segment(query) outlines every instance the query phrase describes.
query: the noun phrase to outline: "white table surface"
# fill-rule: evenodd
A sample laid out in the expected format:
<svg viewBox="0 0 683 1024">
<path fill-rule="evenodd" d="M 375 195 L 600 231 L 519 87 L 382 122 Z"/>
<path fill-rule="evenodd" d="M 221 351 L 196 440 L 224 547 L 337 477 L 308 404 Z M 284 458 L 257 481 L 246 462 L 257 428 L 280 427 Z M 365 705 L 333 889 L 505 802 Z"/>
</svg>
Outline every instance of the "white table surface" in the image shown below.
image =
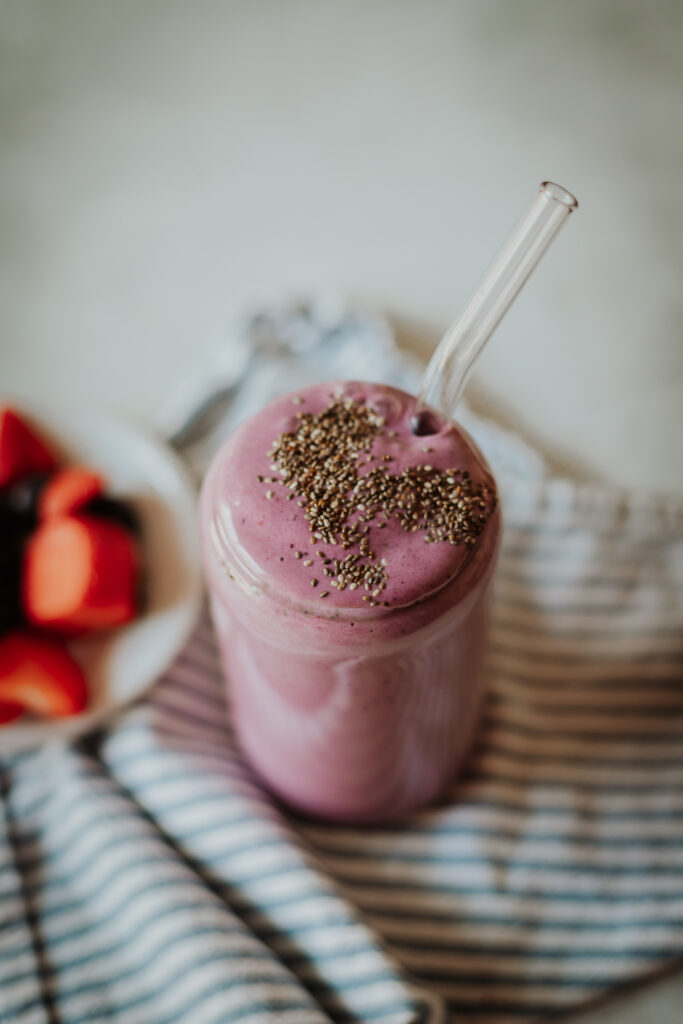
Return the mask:
<svg viewBox="0 0 683 1024">
<path fill-rule="evenodd" d="M 225 2 L 166 0 L 0 0 L 0 389 L 34 397 L 49 395 L 111 406 L 149 420 L 207 350 L 216 329 L 243 307 L 284 293 L 329 290 L 404 318 L 408 338 L 423 353 L 469 298 L 480 276 L 543 178 L 555 179 L 578 194 L 581 205 L 486 351 L 471 392 L 474 400 L 542 445 L 561 470 L 627 487 L 683 495 L 683 202 L 681 122 L 683 7 L 678 0 L 579 0 L 569 4 L 415 0 L 229 0 Z M 584 1017 L 587 1022 L 669 1022 L 683 1018 L 683 981 L 669 982 Z"/>
</svg>

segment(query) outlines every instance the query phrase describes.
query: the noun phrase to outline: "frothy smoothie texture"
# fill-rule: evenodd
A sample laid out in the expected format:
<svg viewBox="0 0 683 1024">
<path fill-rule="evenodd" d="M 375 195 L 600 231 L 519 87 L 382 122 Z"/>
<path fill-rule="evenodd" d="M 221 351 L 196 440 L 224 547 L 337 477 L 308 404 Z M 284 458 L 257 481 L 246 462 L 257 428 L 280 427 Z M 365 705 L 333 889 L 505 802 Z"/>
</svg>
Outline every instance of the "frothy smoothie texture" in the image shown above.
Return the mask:
<svg viewBox="0 0 683 1024">
<path fill-rule="evenodd" d="M 488 595 L 500 531 L 495 485 L 485 461 L 468 435 L 448 422 L 434 422 L 434 433 L 413 434 L 414 397 L 387 386 L 345 381 L 311 387 L 278 399 L 239 428 L 225 444 L 210 467 L 202 492 L 202 536 L 214 618 L 227 678 L 233 718 L 242 747 L 257 772 L 274 792 L 302 811 L 338 819 L 374 820 L 397 815 L 438 797 L 454 776 L 472 744 L 482 703 L 481 666 L 488 613 Z"/>
</svg>

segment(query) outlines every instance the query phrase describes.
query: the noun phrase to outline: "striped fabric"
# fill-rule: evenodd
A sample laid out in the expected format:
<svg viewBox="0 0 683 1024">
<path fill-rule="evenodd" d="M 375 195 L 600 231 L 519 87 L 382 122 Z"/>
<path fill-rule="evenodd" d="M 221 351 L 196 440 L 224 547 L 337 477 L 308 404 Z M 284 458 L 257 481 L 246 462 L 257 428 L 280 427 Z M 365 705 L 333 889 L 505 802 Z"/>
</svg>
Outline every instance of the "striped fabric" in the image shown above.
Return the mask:
<svg viewBox="0 0 683 1024">
<path fill-rule="evenodd" d="M 443 1020 L 439 999 L 409 984 L 355 909 L 344 900 L 311 851 L 251 778 L 237 751 L 226 715 L 210 626 L 206 620 L 148 703 L 126 714 L 117 726 L 70 749 L 53 748 L 7 761 L 3 767 L 5 821 L 0 869 L 0 1022 L 43 1024 L 112 1021 L 130 1024 L 206 1024 L 230 1022 L 301 1024 L 361 1020 L 398 1024 Z"/>
<path fill-rule="evenodd" d="M 490 424 L 468 422 L 489 457 L 502 489 L 505 525 L 490 647 L 490 697 L 478 751 L 443 805 L 382 828 L 335 827 L 297 820 L 277 806 L 256 784 L 236 747 L 225 705 L 211 627 L 205 617 L 182 655 L 146 701 L 122 714 L 107 730 L 70 747 L 55 746 L 0 761 L 0 1023 L 5 1024 L 267 1024 L 375 1023 L 380 1024 L 502 1023 L 543 1020 L 683 959 L 683 508 L 549 479 L 538 457 Z M 312 312 L 274 311 L 275 330 L 288 337 L 328 332 L 317 366 L 270 358 L 242 390 L 242 415 L 296 377 L 299 384 L 361 365 L 362 352 L 374 352 L 380 366 L 366 366 L 363 376 L 411 386 L 415 368 L 395 356 L 388 332 L 349 321 L 311 325 Z"/>
<path fill-rule="evenodd" d="M 396 826 L 372 830 L 305 825 L 298 831 L 321 855 L 327 869 L 411 974 L 444 996 L 458 1021 L 535 1020 L 597 997 L 683 958 L 683 528 L 680 513 L 650 504 L 627 506 L 607 493 L 572 488 L 561 482 L 509 482 L 505 489 L 506 536 L 498 578 L 490 661 L 491 690 L 485 732 L 467 775 L 453 789 L 446 806 L 420 814 Z"/>
<path fill-rule="evenodd" d="M 262 793 L 239 756 L 225 711 L 211 628 L 206 620 L 149 701 L 123 715 L 108 731 L 69 749 L 49 748 L 5 761 L 0 876 L 0 1020 L 14 1024 L 103 1021 L 149 1024 L 277 1021 L 304 1024 L 328 1021 L 434 1022 L 441 1019 L 440 996 L 459 1021 L 486 1022 L 536 1019 L 601 995 L 683 956 L 683 532 L 679 512 L 649 503 L 626 505 L 607 493 L 502 473 L 506 522 L 490 656 L 491 694 L 481 747 L 445 805 L 379 829 L 312 825 L 287 816 Z"/>
</svg>

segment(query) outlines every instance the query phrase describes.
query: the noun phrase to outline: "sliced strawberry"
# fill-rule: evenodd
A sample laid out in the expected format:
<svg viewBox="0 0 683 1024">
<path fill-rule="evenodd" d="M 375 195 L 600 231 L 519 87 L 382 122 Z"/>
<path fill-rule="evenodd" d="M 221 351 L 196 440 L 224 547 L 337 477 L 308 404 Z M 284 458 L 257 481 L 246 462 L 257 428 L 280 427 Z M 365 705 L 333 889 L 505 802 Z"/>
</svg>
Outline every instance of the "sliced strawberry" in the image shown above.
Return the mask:
<svg viewBox="0 0 683 1024">
<path fill-rule="evenodd" d="M 17 630 L 0 638 L 0 700 L 41 715 L 60 717 L 74 715 L 83 710 L 87 702 L 87 689 L 84 675 L 78 664 L 59 641 Z"/>
<path fill-rule="evenodd" d="M 70 466 L 59 470 L 49 479 L 40 496 L 39 503 L 39 518 L 47 519 L 76 512 L 83 508 L 88 502 L 102 494 L 105 487 L 105 481 L 101 475 L 86 467 Z"/>
<path fill-rule="evenodd" d="M 36 625 L 71 634 L 120 625 L 136 615 L 136 590 L 139 556 L 136 542 L 126 530 L 113 523 L 84 516 L 69 516 L 46 520 L 31 537 L 25 551 L 22 586 L 23 607 L 28 620 Z"/>
<path fill-rule="evenodd" d="M 34 473 L 48 472 L 56 466 L 56 458 L 52 451 L 26 420 L 10 407 L 0 410 L 0 487 L 6 486 Z"/>
<path fill-rule="evenodd" d="M 22 715 L 24 709 L 21 705 L 6 701 L 0 700 L 0 726 L 7 724 L 15 720 Z"/>
</svg>

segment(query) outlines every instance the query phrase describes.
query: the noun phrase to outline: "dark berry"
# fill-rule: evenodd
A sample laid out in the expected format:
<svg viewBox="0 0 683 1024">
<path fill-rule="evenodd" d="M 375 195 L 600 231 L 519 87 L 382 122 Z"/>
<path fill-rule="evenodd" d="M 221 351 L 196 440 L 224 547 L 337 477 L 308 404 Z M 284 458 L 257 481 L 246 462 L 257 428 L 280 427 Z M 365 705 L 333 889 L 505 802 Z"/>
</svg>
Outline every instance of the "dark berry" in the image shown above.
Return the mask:
<svg viewBox="0 0 683 1024">
<path fill-rule="evenodd" d="M 13 525 L 0 531 L 0 633 L 13 628 L 20 624 L 22 620 L 21 583 L 23 548 L 27 533 Z"/>
<path fill-rule="evenodd" d="M 140 519 L 132 504 L 121 499 L 100 495 L 88 502 L 82 511 L 94 517 L 108 520 L 117 524 L 139 538 L 142 532 Z"/>
<path fill-rule="evenodd" d="M 21 523 L 23 527 L 32 528 L 38 523 L 38 507 L 41 493 L 51 475 L 50 473 L 38 473 L 25 478 L 5 490 L 2 496 L 2 507 L 6 513 Z"/>
</svg>

